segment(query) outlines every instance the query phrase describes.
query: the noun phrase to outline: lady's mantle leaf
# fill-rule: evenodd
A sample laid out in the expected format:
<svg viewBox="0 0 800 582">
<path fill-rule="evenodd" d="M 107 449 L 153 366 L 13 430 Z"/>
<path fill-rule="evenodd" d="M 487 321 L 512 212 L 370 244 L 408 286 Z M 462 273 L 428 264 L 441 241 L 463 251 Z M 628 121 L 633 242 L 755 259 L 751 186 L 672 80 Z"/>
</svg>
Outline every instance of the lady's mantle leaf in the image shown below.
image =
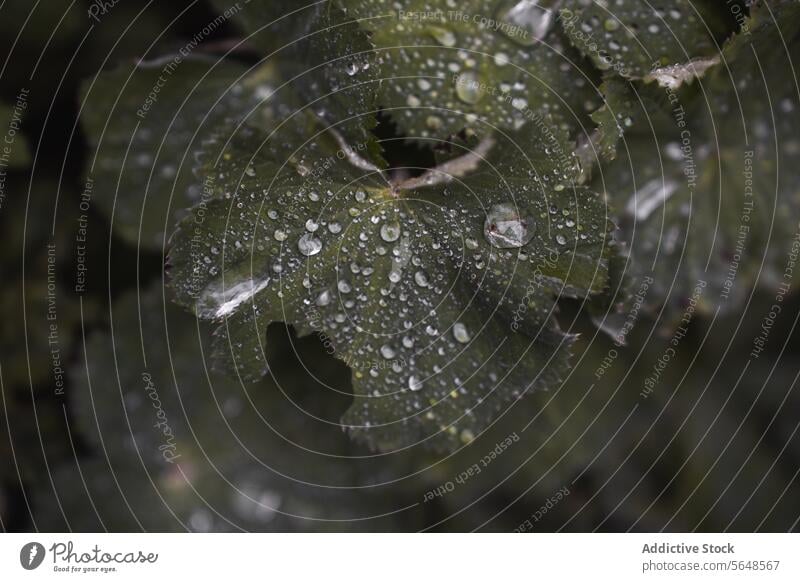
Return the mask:
<svg viewBox="0 0 800 582">
<path fill-rule="evenodd" d="M 747 23 L 747 32 L 736 36 L 725 46 L 723 64 L 708 73 L 702 82 L 702 94 L 692 88 L 675 91 L 636 84 L 608 93 L 608 110 L 622 113 L 632 121 L 617 149 L 617 157 L 597 178 L 620 215 L 621 235 L 629 244 L 634 272 L 640 277 L 652 275 L 654 281 L 647 298 L 648 304 L 674 303 L 682 312 L 688 299 L 698 295 L 701 306 L 734 309 L 747 299 L 757 281 L 774 287 L 785 282 L 789 255 L 798 234 L 796 218 L 800 204 L 800 146 L 797 139 L 800 129 L 796 85 L 787 81 L 784 72 L 800 59 L 800 4 L 793 2 L 761 4 Z"/>
<path fill-rule="evenodd" d="M 550 114 L 560 125 L 574 133 L 586 123 L 585 114 L 597 105 L 592 79 L 585 70 L 581 58 L 563 38 L 556 24 L 555 0 L 477 0 L 441 5 L 424 0 L 414 0 L 400 4 L 387 0 L 339 0 L 342 7 L 368 32 L 375 47 L 373 66 L 378 68 L 383 79 L 378 99 L 406 135 L 417 138 L 447 138 L 467 127 L 485 135 L 493 127 L 516 128 L 536 115 Z"/>
<path fill-rule="evenodd" d="M 151 62 L 102 73 L 84 83 L 82 123 L 96 154 L 89 160 L 87 174 L 95 180 L 94 197 L 100 207 L 113 218 L 115 230 L 132 243 L 155 249 L 165 247 L 165 234 L 170 232 L 183 209 L 197 202 L 201 194 L 192 173 L 195 151 L 199 148 L 201 139 L 220 122 L 248 114 L 272 92 L 269 67 L 265 66 L 242 82 L 247 69 L 234 63 L 175 55 Z"/>
<path fill-rule="evenodd" d="M 586 0 L 564 0 L 560 15 L 563 28 L 573 43 L 602 70 L 609 71 L 628 79 L 650 79 L 662 83 L 678 84 L 701 74 L 716 61 L 719 51 L 719 44 L 732 29 L 732 15 L 715 0 L 671 0 L 664 2 L 651 3 L 638 0 L 619 0 L 611 2 L 597 2 Z"/>
<path fill-rule="evenodd" d="M 264 339 L 267 325 L 275 320 L 294 324 L 302 335 L 317 332 L 336 355 L 352 367 L 355 402 L 343 420 L 348 429 L 384 449 L 423 441 L 441 448 L 469 442 L 517 398 L 531 390 L 556 384 L 566 369 L 568 340 L 553 324 L 554 294 L 584 296 L 604 286 L 606 221 L 601 201 L 568 181 L 534 180 L 537 166 L 552 167 L 526 139 L 521 150 L 528 153 L 528 166 L 503 174 L 474 170 L 475 160 L 453 160 L 445 173 L 436 172 L 401 183 L 389 183 L 369 152 L 347 147 L 338 128 L 327 128 L 308 112 L 297 112 L 272 133 L 250 126 L 231 136 L 209 143 L 200 172 L 207 196 L 179 226 L 169 262 L 178 299 L 201 317 L 221 321 L 216 348 L 243 378 L 256 379 L 265 372 Z M 481 147 L 491 151 L 493 137 Z"/>
</svg>

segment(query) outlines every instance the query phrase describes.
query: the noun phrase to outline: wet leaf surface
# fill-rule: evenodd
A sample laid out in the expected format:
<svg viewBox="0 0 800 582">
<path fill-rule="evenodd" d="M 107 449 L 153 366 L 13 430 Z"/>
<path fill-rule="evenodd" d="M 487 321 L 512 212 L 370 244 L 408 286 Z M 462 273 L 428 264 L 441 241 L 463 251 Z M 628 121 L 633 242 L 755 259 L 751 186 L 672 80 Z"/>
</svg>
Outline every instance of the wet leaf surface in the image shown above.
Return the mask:
<svg viewBox="0 0 800 582">
<path fill-rule="evenodd" d="M 702 89 L 690 87 L 675 91 L 634 84 L 608 93 L 609 110 L 625 112 L 625 135 L 616 148 L 617 159 L 596 176 L 619 215 L 622 236 L 630 248 L 633 270 L 638 279 L 651 274 L 656 281 L 648 301 L 655 305 L 668 301 L 681 311 L 703 281 L 709 286 L 701 290 L 700 304 L 708 308 L 735 309 L 746 300 L 756 282 L 775 287 L 781 283 L 797 230 L 798 186 L 797 174 L 787 168 L 797 167 L 797 87 L 785 81 L 778 65 L 766 71 L 762 62 L 783 62 L 788 68 L 798 54 L 797 3 L 781 3 L 774 6 L 774 16 L 764 7 L 757 9 L 749 25 L 750 33 L 738 35 L 725 46 L 725 65 L 714 68 L 702 81 Z"/>
<path fill-rule="evenodd" d="M 549 184 L 556 176 L 564 177 L 545 156 L 529 150 L 531 170 L 508 177 L 498 189 L 498 179 L 478 171 L 461 176 L 458 167 L 445 176 L 435 172 L 400 183 L 390 183 L 379 168 L 361 158 L 352 158 L 336 136 L 308 112 L 300 112 L 271 134 L 249 127 L 225 140 L 227 144 L 210 143 L 202 170 L 212 194 L 180 226 L 170 258 L 171 274 L 179 300 L 203 318 L 221 321 L 215 350 L 244 378 L 255 379 L 265 373 L 264 330 L 272 320 L 293 323 L 301 334 L 318 333 L 353 370 L 354 405 L 343 419 L 348 428 L 378 448 L 393 448 L 423 442 L 437 448 L 451 448 L 472 440 L 506 405 L 527 392 L 556 384 L 566 368 L 568 339 L 559 332 L 552 318 L 556 294 L 584 296 L 604 287 L 606 219 L 601 200 L 570 182 Z M 533 171 L 540 160 L 545 170 L 537 187 Z"/>
<path fill-rule="evenodd" d="M 684 65 L 700 59 L 718 56 L 723 39 L 733 30 L 732 16 L 719 8 L 719 3 L 712 0 L 671 0 L 654 4 L 632 0 L 615 0 L 608 2 L 595 2 L 587 0 L 565 0 L 562 4 L 560 19 L 561 25 L 573 43 L 600 69 L 630 79 L 644 79 L 655 70 L 675 65 Z"/>
</svg>

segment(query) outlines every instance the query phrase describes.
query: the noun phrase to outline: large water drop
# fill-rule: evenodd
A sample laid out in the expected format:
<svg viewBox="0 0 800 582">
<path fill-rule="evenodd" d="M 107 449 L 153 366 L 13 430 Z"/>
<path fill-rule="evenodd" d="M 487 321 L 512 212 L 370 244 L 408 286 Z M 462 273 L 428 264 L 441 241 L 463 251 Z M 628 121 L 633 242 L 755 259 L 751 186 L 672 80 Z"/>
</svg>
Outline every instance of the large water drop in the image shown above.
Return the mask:
<svg viewBox="0 0 800 582">
<path fill-rule="evenodd" d="M 382 239 L 387 242 L 392 242 L 396 241 L 400 237 L 401 231 L 401 225 L 397 222 L 390 222 L 382 225 L 380 230 L 380 234 Z"/>
<path fill-rule="evenodd" d="M 483 94 L 483 89 L 476 73 L 471 71 L 466 73 L 465 73 L 458 78 L 456 85 L 456 92 L 458 97 L 464 102 L 470 104 L 475 104 L 480 100 Z"/>
<path fill-rule="evenodd" d="M 511 39 L 524 46 L 531 46 L 541 41 L 551 29 L 556 19 L 557 10 L 560 0 L 551 1 L 547 0 L 511 0 L 502 3 L 497 15 L 498 20 L 508 24 L 500 29 Z"/>
<path fill-rule="evenodd" d="M 298 249 L 304 256 L 312 256 L 318 254 L 321 250 L 323 246 L 321 240 L 317 238 L 311 233 L 307 233 L 298 240 Z"/>
<path fill-rule="evenodd" d="M 484 234 L 489 243 L 498 248 L 519 248 L 531 241 L 535 231 L 535 224 L 532 218 L 520 214 L 520 210 L 513 205 L 507 203 L 493 206 L 487 216 L 484 226 Z"/>
</svg>

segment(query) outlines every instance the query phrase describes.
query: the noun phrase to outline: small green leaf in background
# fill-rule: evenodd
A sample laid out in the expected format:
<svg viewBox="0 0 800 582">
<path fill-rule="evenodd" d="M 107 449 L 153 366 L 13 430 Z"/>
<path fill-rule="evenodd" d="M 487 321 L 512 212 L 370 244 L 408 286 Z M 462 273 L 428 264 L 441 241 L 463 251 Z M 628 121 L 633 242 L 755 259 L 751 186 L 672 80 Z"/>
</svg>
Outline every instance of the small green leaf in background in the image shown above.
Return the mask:
<svg viewBox="0 0 800 582">
<path fill-rule="evenodd" d="M 338 105 L 329 104 L 327 114 L 344 111 L 366 113 L 380 106 L 409 138 L 440 141 L 467 129 L 484 135 L 494 128 L 514 129 L 538 116 L 550 115 L 561 128 L 575 134 L 583 130 L 588 113 L 600 105 L 592 71 L 559 30 L 553 2 L 474 0 L 443 5 L 417 0 L 401 4 L 388 1 L 338 0 L 305 7 L 280 8 L 279 4 L 252 2 L 237 15 L 250 43 L 264 55 L 277 55 L 293 84 L 311 100 L 330 91 L 342 94 Z"/>
<path fill-rule="evenodd" d="M 798 128 L 796 87 L 780 72 L 800 55 L 799 5 L 795 2 L 773 3 L 771 16 L 765 7 L 754 8 L 753 18 L 748 23 L 748 33 L 735 36 L 724 46 L 723 63 L 707 72 L 699 87 L 682 87 L 676 90 L 620 81 L 606 82 L 606 111 L 599 114 L 601 130 L 611 136 L 611 111 L 621 116 L 624 136 L 614 149 L 608 139 L 601 148 L 601 155 L 618 157 L 595 175 L 596 187 L 605 191 L 622 227 L 621 236 L 630 250 L 632 272 L 637 279 L 652 274 L 655 281 L 647 300 L 654 307 L 666 302 L 682 310 L 700 281 L 708 283 L 699 303 L 707 308 L 738 309 L 757 282 L 773 286 L 782 280 L 788 253 L 797 230 L 800 185 L 796 171 L 800 149 L 795 147 Z M 773 63 L 769 70 L 764 70 L 763 62 Z M 787 55 L 782 42 L 790 47 Z"/>
<path fill-rule="evenodd" d="M 167 237 L 185 208 L 199 201 L 202 195 L 202 188 L 194 179 L 195 154 L 201 142 L 219 123 L 247 115 L 268 97 L 273 89 L 267 66 L 261 67 L 259 73 L 250 76 L 250 86 L 238 83 L 248 71 L 247 67 L 227 61 L 216 61 L 208 57 L 185 57 L 178 54 L 102 73 L 84 82 L 82 124 L 95 151 L 87 163 L 87 176 L 94 180 L 94 198 L 100 207 L 113 221 L 114 229 L 133 244 L 156 250 L 164 248 Z M 270 115 L 265 109 L 259 114 Z"/>
</svg>

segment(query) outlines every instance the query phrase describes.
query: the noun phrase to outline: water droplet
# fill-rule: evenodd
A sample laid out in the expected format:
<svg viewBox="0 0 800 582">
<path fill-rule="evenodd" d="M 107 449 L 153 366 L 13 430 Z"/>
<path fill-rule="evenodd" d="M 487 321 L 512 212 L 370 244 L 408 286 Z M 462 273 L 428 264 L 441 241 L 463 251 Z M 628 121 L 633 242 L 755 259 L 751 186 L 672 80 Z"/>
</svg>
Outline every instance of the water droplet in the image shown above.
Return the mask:
<svg viewBox="0 0 800 582">
<path fill-rule="evenodd" d="M 567 241 L 566 237 L 560 234 L 555 237 L 556 238 L 556 242 L 560 245 L 564 245 L 568 242 Z"/>
<path fill-rule="evenodd" d="M 358 66 L 355 62 L 352 62 L 347 64 L 346 68 L 346 72 L 349 76 L 353 76 L 359 71 L 359 67 Z"/>
<path fill-rule="evenodd" d="M 535 224 L 532 218 L 525 216 L 521 216 L 519 211 L 511 204 L 500 204 L 492 207 L 486 219 L 484 226 L 484 234 L 489 243 L 498 248 L 519 248 L 531 241 L 535 230 Z"/>
<path fill-rule="evenodd" d="M 539 6 L 541 0 L 511 0 L 501 4 L 497 17 L 501 21 L 507 22 L 510 26 L 500 28 L 504 33 L 515 42 L 525 46 L 531 46 L 542 40 L 551 29 L 556 15 L 555 6 L 550 9 Z"/>
<path fill-rule="evenodd" d="M 317 297 L 315 301 L 318 306 L 322 307 L 326 306 L 330 303 L 331 299 L 331 293 L 327 290 L 323 290 Z"/>
<path fill-rule="evenodd" d="M 319 229 L 319 223 L 314 220 L 310 218 L 306 221 L 305 226 L 306 230 L 307 230 L 312 233 Z"/>
<path fill-rule="evenodd" d="M 473 72 L 467 72 L 459 77 L 456 84 L 456 92 L 459 99 L 469 104 L 475 104 L 480 100 L 483 94 L 483 89 L 479 81 L 477 74 Z"/>
<path fill-rule="evenodd" d="M 528 107 L 528 103 L 527 100 L 521 97 L 517 97 L 512 100 L 512 106 L 517 109 L 519 110 L 523 110 Z"/>
<path fill-rule="evenodd" d="M 417 285 L 421 287 L 428 287 L 429 283 L 428 275 L 424 271 L 420 270 L 414 274 L 414 279 Z"/>
<path fill-rule="evenodd" d="M 428 31 L 434 39 L 442 45 L 448 47 L 453 47 L 456 43 L 456 37 L 453 32 L 441 27 L 432 26 L 428 27 Z"/>
<path fill-rule="evenodd" d="M 676 142 L 670 142 L 665 145 L 663 150 L 666 156 L 670 159 L 674 161 L 681 161 L 683 158 L 683 153 L 680 144 Z"/>
<path fill-rule="evenodd" d="M 318 254 L 321 250 L 323 246 L 321 240 L 315 237 L 312 233 L 307 233 L 298 240 L 298 249 L 304 256 L 312 256 Z"/>
<path fill-rule="evenodd" d="M 471 337 L 466 327 L 463 323 L 458 322 L 453 325 L 453 335 L 456 340 L 460 343 L 465 344 L 470 341 Z"/>
<path fill-rule="evenodd" d="M 392 359 L 396 356 L 396 352 L 392 347 L 385 343 L 380 349 L 381 355 L 386 359 Z"/>
<path fill-rule="evenodd" d="M 431 115 L 426 118 L 426 126 L 432 130 L 439 130 L 442 126 L 442 119 L 437 116 Z"/>
<path fill-rule="evenodd" d="M 509 58 L 507 54 L 502 52 L 497 52 L 494 57 L 494 61 L 496 65 L 501 67 L 507 65 L 509 62 Z"/>
<path fill-rule="evenodd" d="M 389 222 L 382 225 L 380 231 L 380 235 L 383 240 L 387 242 L 392 242 L 396 241 L 400 237 L 401 231 L 401 225 L 397 222 Z"/>
<path fill-rule="evenodd" d="M 408 377 L 408 386 L 410 390 L 414 391 L 418 391 L 422 389 L 423 385 L 422 381 L 417 377 L 417 376 L 413 375 Z"/>
<path fill-rule="evenodd" d="M 273 235 L 276 241 L 282 242 L 286 240 L 287 236 L 288 236 L 286 232 L 280 229 L 276 229 Z"/>
</svg>

